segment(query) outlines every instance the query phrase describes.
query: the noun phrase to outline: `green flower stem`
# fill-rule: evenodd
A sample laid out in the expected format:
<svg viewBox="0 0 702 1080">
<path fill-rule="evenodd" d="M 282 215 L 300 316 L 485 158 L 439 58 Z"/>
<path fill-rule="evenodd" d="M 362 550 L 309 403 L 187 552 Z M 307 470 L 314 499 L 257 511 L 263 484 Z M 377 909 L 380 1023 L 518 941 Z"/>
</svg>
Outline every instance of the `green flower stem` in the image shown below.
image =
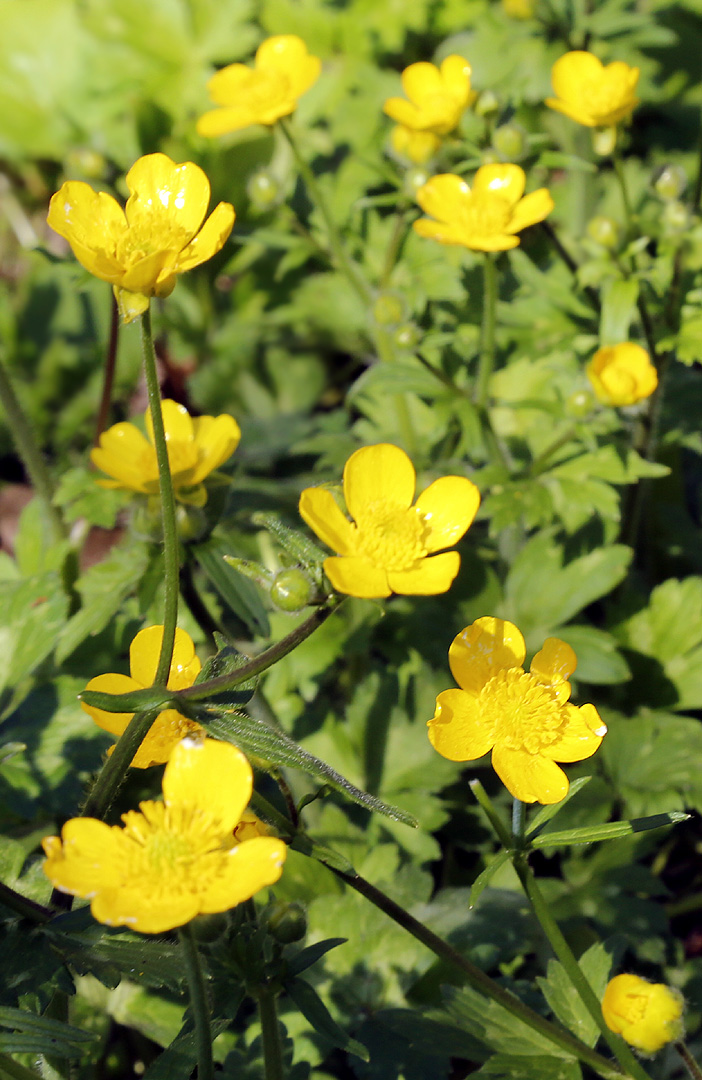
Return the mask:
<svg viewBox="0 0 702 1080">
<path fill-rule="evenodd" d="M 526 827 L 526 804 L 514 797 L 512 811 L 512 833 L 517 846 L 522 846 L 524 839 Z"/>
<path fill-rule="evenodd" d="M 302 623 L 277 643 L 230 674 L 219 676 L 173 693 L 173 707 L 177 707 L 178 698 L 187 701 L 198 701 L 233 688 L 262 673 L 292 651 L 307 638 L 336 610 L 341 601 L 333 600 L 319 607 Z"/>
<path fill-rule="evenodd" d="M 534 478 L 540 475 L 547 468 L 548 463 L 555 453 L 572 441 L 577 435 L 580 425 L 587 422 L 588 417 L 584 417 L 579 424 L 572 424 L 540 453 L 533 460 L 527 471 L 528 477 Z"/>
<path fill-rule="evenodd" d="M 702 1080 L 702 1070 L 691 1054 L 684 1042 L 678 1040 L 674 1045 L 686 1066 L 689 1073 L 693 1080 Z"/>
<path fill-rule="evenodd" d="M 37 925 L 41 925 L 51 920 L 52 914 L 48 909 L 24 896 L 0 882 L 0 903 L 21 917 Z"/>
<path fill-rule="evenodd" d="M 634 213 L 626 177 L 620 152 L 618 145 L 616 145 L 611 157 L 613 166 L 619 185 L 629 233 L 631 232 L 634 225 Z"/>
<path fill-rule="evenodd" d="M 143 712 L 134 714 L 126 729 L 115 745 L 113 753 L 106 760 L 81 811 L 82 817 L 93 817 L 104 820 L 124 779 L 136 752 L 161 710 L 153 709 Z"/>
<path fill-rule="evenodd" d="M 204 975 L 197 944 L 194 937 L 191 924 L 187 924 L 179 929 L 178 934 L 184 960 L 192 1013 L 194 1021 L 197 1050 L 198 1072 L 198 1080 L 214 1080 L 214 1068 L 212 1050 L 212 1035 L 210 1023 L 210 1012 Z"/>
<path fill-rule="evenodd" d="M 282 117 L 278 122 L 281 130 L 290 146 L 297 166 L 310 196 L 317 207 L 325 223 L 328 241 L 338 269 L 342 271 L 362 301 L 367 304 L 372 301 L 372 290 L 348 254 L 340 231 L 330 211 L 313 171 L 301 153 L 289 122 Z"/>
<path fill-rule="evenodd" d="M 259 1015 L 261 1026 L 261 1034 L 263 1050 L 265 1080 L 284 1080 L 285 1074 L 283 1062 L 283 1054 L 276 1005 L 276 993 L 267 987 L 259 989 L 258 998 Z"/>
<path fill-rule="evenodd" d="M 166 685 L 172 659 L 177 619 L 179 588 L 179 547 L 176 523 L 176 509 L 161 407 L 161 399 L 153 340 L 150 307 L 141 316 L 143 360 L 159 475 L 164 545 L 165 583 L 164 628 L 160 656 L 153 685 Z"/>
<path fill-rule="evenodd" d="M 552 914 L 523 852 L 516 852 L 512 861 L 525 893 L 548 941 L 581 999 L 624 1072 L 634 1080 L 650 1080 L 649 1074 L 644 1070 L 624 1040 L 608 1028 L 602 1015 L 601 1004 L 585 976 Z"/>
<path fill-rule="evenodd" d="M 379 282 L 379 287 L 384 290 L 388 284 L 394 268 L 407 231 L 407 207 L 403 204 L 396 213 L 392 230 L 383 263 L 383 268 Z"/>
<path fill-rule="evenodd" d="M 5 412 L 11 437 L 22 460 L 36 495 L 44 506 L 55 542 L 65 540 L 68 534 L 62 518 L 53 501 L 54 495 L 54 486 L 29 423 L 12 384 L 4 363 L 0 359 L 0 402 Z"/>
<path fill-rule="evenodd" d="M 546 219 L 540 223 L 540 227 L 547 237 L 558 255 L 576 280 L 579 270 L 577 262 L 563 244 L 553 224 Z M 583 290 L 595 311 L 599 313 L 601 306 L 600 298 L 596 290 L 590 286 L 585 286 Z"/>
<path fill-rule="evenodd" d="M 483 305 L 480 356 L 476 386 L 475 401 L 479 409 L 484 409 L 487 403 L 489 388 L 489 381 L 493 370 L 495 354 L 495 335 L 497 292 L 497 279 L 496 262 L 494 254 L 490 252 L 485 252 L 483 266 Z"/>
<path fill-rule="evenodd" d="M 265 820 L 269 821 L 287 841 L 296 841 L 295 849 L 319 861 L 344 882 L 367 899 L 436 955 L 461 971 L 469 985 L 500 1005 L 511 1014 L 542 1034 L 555 1045 L 590 1066 L 605 1080 L 622 1080 L 623 1073 L 615 1063 L 603 1057 L 570 1033 L 547 1020 L 493 980 L 479 968 L 388 896 L 354 871 L 340 869 L 341 865 L 349 862 L 334 853 L 315 845 L 303 830 L 295 828 L 291 822 L 256 791 L 255 796 L 255 809 Z M 332 857 L 327 862 L 323 857 L 326 850 Z M 509 833 L 505 830 L 506 840 L 510 840 Z"/>
<path fill-rule="evenodd" d="M 507 850 L 511 850 L 514 846 L 514 835 L 508 831 L 483 786 L 479 780 L 475 779 L 469 782 L 469 787 L 488 819 L 503 847 Z"/>
</svg>

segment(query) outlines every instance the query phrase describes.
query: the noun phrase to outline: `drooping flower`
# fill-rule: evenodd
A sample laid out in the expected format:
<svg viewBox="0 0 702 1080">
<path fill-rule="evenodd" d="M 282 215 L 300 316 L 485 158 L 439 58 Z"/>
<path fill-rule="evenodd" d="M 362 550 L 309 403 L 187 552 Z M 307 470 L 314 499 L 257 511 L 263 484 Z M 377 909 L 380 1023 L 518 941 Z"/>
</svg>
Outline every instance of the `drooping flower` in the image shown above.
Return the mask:
<svg viewBox="0 0 702 1080">
<path fill-rule="evenodd" d="M 517 247 L 520 241 L 516 234 L 527 227 L 543 220 L 555 206 L 548 189 L 542 188 L 523 197 L 526 177 L 520 166 L 513 164 L 491 164 L 482 166 L 477 170 L 471 188 L 459 175 L 441 174 L 433 177 L 417 191 L 416 198 L 422 209 L 432 217 L 418 219 L 413 226 L 418 234 L 446 244 L 464 246 L 473 250 L 500 251 Z"/>
<path fill-rule="evenodd" d="M 579 49 L 567 53 L 556 61 L 552 69 L 552 83 L 556 98 L 546 98 L 546 105 L 565 114 L 578 123 L 588 127 L 611 127 L 629 116 L 638 103 L 635 93 L 639 77 L 639 69 L 618 60 L 605 66 L 594 54 Z"/>
<path fill-rule="evenodd" d="M 682 1018 L 684 1000 L 678 991 L 664 984 L 653 984 L 634 974 L 620 974 L 608 982 L 602 1001 L 602 1014 L 608 1027 L 637 1049 L 648 1054 L 655 1053 L 668 1043 L 681 1038 L 683 1029 Z"/>
<path fill-rule="evenodd" d="M 437 152 L 442 140 L 432 132 L 417 131 L 399 124 L 391 130 L 390 139 L 393 150 L 400 156 L 408 159 L 415 164 L 421 165 L 427 162 Z"/>
<path fill-rule="evenodd" d="M 648 352 L 642 347 L 633 343 L 627 342 L 601 348 L 595 354 L 587 366 L 586 371 L 597 397 L 602 403 L 612 406 L 619 407 L 631 405 L 650 396 L 655 391 L 658 384 L 657 370 L 650 360 Z"/>
<path fill-rule="evenodd" d="M 465 477 L 449 476 L 434 481 L 412 505 L 417 477 L 411 461 L 404 451 L 391 444 L 380 444 L 356 450 L 346 462 L 343 477 L 344 499 L 354 524 L 346 518 L 329 490 L 319 487 L 305 489 L 301 494 L 299 508 L 301 516 L 322 541 L 338 553 L 324 561 L 324 569 L 335 590 L 357 597 L 372 598 L 388 597 L 391 593 L 428 595 L 446 592 L 458 572 L 461 558 L 456 551 L 433 554 L 457 543 L 471 524 L 479 506 L 480 496 L 477 487 Z"/>
<path fill-rule="evenodd" d="M 191 417 L 184 407 L 166 398 L 161 404 L 171 474 L 175 497 L 181 503 L 202 507 L 207 502 L 207 493 L 203 480 L 229 458 L 238 445 L 241 435 L 239 426 L 230 415 Z M 159 493 L 159 476 L 150 410 L 144 414 L 148 439 L 131 422 L 120 422 L 101 434 L 98 447 L 92 450 L 90 456 L 94 465 L 113 479 L 96 479 L 99 486 L 151 495 Z"/>
<path fill-rule="evenodd" d="M 128 323 L 147 309 L 152 296 L 166 297 L 174 289 L 177 275 L 203 263 L 221 249 L 230 234 L 235 218 L 234 207 L 221 201 L 205 221 L 210 195 L 210 184 L 204 172 L 192 162 L 177 164 L 161 152 L 140 157 L 127 174 L 126 181 L 130 194 L 124 209 L 108 193 L 97 193 L 83 181 L 67 181 L 51 199 L 48 224 L 68 241 L 78 261 L 91 273 L 112 285 L 123 318 Z"/>
<path fill-rule="evenodd" d="M 511 794 L 522 802 L 557 803 L 568 793 L 569 781 L 556 762 L 574 762 L 590 757 L 598 748 L 607 730 L 593 705 L 575 706 L 569 703 L 571 688 L 568 679 L 578 663 L 571 647 L 557 638 L 548 638 L 532 661 L 529 673 L 522 666 L 526 653 L 524 638 L 516 626 L 500 618 L 482 617 L 457 635 L 449 649 L 449 664 L 460 689 L 450 689 L 438 695 L 435 715 L 429 722 L 429 739 L 441 755 L 453 761 L 476 760 L 492 749 L 492 766 Z"/>
<path fill-rule="evenodd" d="M 252 769 L 244 755 L 230 743 L 188 737 L 175 747 L 163 775 L 163 802 L 143 801 L 138 810 L 123 814 L 124 829 L 92 818 L 73 818 L 64 825 L 61 835 L 44 838 L 45 874 L 59 891 L 89 899 L 95 920 L 113 926 L 126 926 L 143 933 L 159 933 L 184 925 L 197 915 L 224 912 L 280 879 L 287 848 L 279 838 L 259 836 L 238 841 L 233 836 L 252 792 Z"/>
<path fill-rule="evenodd" d="M 391 97 L 384 102 L 384 112 L 399 124 L 416 132 L 430 132 L 436 135 L 446 135 L 455 129 L 464 111 L 477 96 L 471 89 L 471 66 L 462 56 L 450 55 L 444 59 L 439 67 L 427 62 L 414 63 L 402 71 L 402 85 L 408 100 L 398 97 Z"/>
<path fill-rule="evenodd" d="M 321 59 L 308 53 L 306 44 L 296 35 L 276 35 L 265 40 L 257 49 L 253 69 L 241 63 L 231 64 L 216 72 L 207 85 L 212 100 L 219 107 L 202 115 L 197 123 L 197 132 L 204 137 L 215 137 L 256 124 L 272 125 L 278 120 L 293 113 L 301 96 L 315 83 L 321 71 Z"/>
<path fill-rule="evenodd" d="M 155 678 L 163 637 L 163 626 L 158 625 L 142 629 L 132 641 L 130 648 L 130 676 L 114 673 L 104 674 L 91 679 L 85 689 L 112 694 L 121 694 L 150 687 Z M 171 708 L 160 713 L 130 763 L 133 768 L 145 768 L 168 761 L 175 747 L 185 735 L 202 732 L 201 726 Z M 185 630 L 177 627 L 170 671 L 167 683 L 168 689 L 179 690 L 192 686 L 201 669 L 201 663 L 195 653 L 193 641 Z M 134 713 L 114 713 L 99 709 L 81 702 L 82 707 L 99 727 L 118 737 L 122 735 Z"/>
</svg>

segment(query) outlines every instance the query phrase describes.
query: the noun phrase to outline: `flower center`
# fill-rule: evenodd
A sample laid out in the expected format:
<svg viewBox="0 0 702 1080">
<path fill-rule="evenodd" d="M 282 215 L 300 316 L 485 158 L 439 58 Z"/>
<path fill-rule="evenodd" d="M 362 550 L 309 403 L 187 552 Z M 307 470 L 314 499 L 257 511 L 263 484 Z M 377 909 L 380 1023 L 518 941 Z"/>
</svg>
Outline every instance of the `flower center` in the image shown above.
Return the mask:
<svg viewBox="0 0 702 1080">
<path fill-rule="evenodd" d="M 427 556 L 426 538 L 427 530 L 423 517 L 413 508 L 400 508 L 383 500 L 368 505 L 363 514 L 357 521 L 358 534 L 357 539 L 358 552 L 375 565 L 386 570 L 402 570 L 410 568 L 416 561 Z"/>
<path fill-rule="evenodd" d="M 150 801 L 140 803 L 140 811 L 131 811 L 123 816 L 124 870 L 123 883 L 125 888 L 140 888 L 146 894 L 156 897 L 192 892 L 199 894 L 205 891 L 224 866 L 228 851 L 223 845 L 224 835 L 218 822 L 201 810 L 188 806 L 167 807 L 162 803 Z"/>
<path fill-rule="evenodd" d="M 254 69 L 250 74 L 249 78 L 238 87 L 237 108 L 248 109 L 253 113 L 259 113 L 287 100 L 290 98 L 290 84 L 288 78 L 281 72 L 271 69 Z"/>
<path fill-rule="evenodd" d="M 588 81 L 584 81 L 580 89 L 580 98 L 585 105 L 586 109 L 593 118 L 600 117 L 604 119 L 623 106 L 632 95 L 625 74 L 616 70 L 612 72 L 604 72 L 601 77 Z"/>
<path fill-rule="evenodd" d="M 513 750 L 523 750 L 530 754 L 536 754 L 558 740 L 567 715 L 549 687 L 542 684 L 532 675 L 519 668 L 510 668 L 501 670 L 489 680 L 480 693 L 480 700 L 486 721 L 492 724 L 495 732 L 495 742 Z"/>
<path fill-rule="evenodd" d="M 513 203 L 497 193 L 490 193 L 472 193 L 462 206 L 459 221 L 460 227 L 472 237 L 500 235 L 504 233 L 510 222 Z"/>
<path fill-rule="evenodd" d="M 153 205 L 149 203 L 131 211 L 129 227 L 120 237 L 116 246 L 115 256 L 122 267 L 131 268 L 150 256 L 164 252 L 180 253 L 192 239 L 192 233 L 178 225 L 168 213 L 157 203 Z"/>
</svg>

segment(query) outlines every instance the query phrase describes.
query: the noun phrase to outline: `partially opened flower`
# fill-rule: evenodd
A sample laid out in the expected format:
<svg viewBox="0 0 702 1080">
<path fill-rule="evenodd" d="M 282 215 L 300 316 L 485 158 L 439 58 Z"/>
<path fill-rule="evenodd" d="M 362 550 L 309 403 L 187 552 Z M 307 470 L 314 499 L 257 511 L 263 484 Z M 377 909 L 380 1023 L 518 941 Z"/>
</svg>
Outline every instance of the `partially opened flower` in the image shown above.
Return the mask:
<svg viewBox="0 0 702 1080">
<path fill-rule="evenodd" d="M 446 244 L 463 246 L 480 251 L 500 251 L 517 247 L 520 241 L 517 234 L 527 227 L 543 220 L 554 207 L 550 192 L 544 187 L 523 197 L 526 177 L 520 166 L 513 164 L 491 164 L 480 167 L 476 173 L 471 187 L 459 176 L 452 174 L 440 174 L 433 177 L 417 191 L 416 197 L 420 207 L 431 217 L 418 219 L 413 226 L 418 234 Z"/>
<path fill-rule="evenodd" d="M 446 135 L 455 129 L 464 111 L 477 96 L 471 89 L 471 66 L 462 56 L 450 55 L 444 59 L 439 67 L 427 62 L 414 63 L 403 70 L 401 78 L 403 88 L 408 99 L 393 97 L 385 100 L 384 112 L 399 124 L 418 132 L 431 132 L 437 135 Z"/>
<path fill-rule="evenodd" d="M 631 405 L 650 396 L 656 390 L 658 383 L 657 371 L 645 349 L 637 344 L 628 342 L 601 348 L 595 354 L 587 366 L 586 371 L 597 397 L 603 404 L 618 407 Z"/>
<path fill-rule="evenodd" d="M 680 1039 L 683 1031 L 682 1018 L 684 1000 L 678 991 L 664 984 L 654 984 L 634 974 L 620 974 L 608 982 L 602 1001 L 602 1014 L 608 1027 L 637 1049 L 648 1054 L 653 1054 L 669 1042 Z"/>
<path fill-rule="evenodd" d="M 594 54 L 579 49 L 567 53 L 556 61 L 552 69 L 552 83 L 556 98 L 546 98 L 546 104 L 553 109 L 561 112 L 582 125 L 590 127 L 611 127 L 629 116 L 638 103 L 635 93 L 639 77 L 639 69 L 618 60 L 605 66 Z"/>
<path fill-rule="evenodd" d="M 52 198 L 48 216 L 48 224 L 68 241 L 78 261 L 91 273 L 112 285 L 123 317 L 127 323 L 146 310 L 152 296 L 166 297 L 173 290 L 178 275 L 203 263 L 221 249 L 230 234 L 235 218 L 234 207 L 222 201 L 205 221 L 210 196 L 210 184 L 204 172 L 192 162 L 177 164 L 161 152 L 141 157 L 127 173 L 126 180 L 130 195 L 124 210 L 109 194 L 95 192 L 87 183 L 68 180 Z"/>
<path fill-rule="evenodd" d="M 415 164 L 424 164 L 436 153 L 441 143 L 440 137 L 431 132 L 417 131 L 399 124 L 391 130 L 390 139 L 393 150 L 400 156 L 407 158 Z"/>
<path fill-rule="evenodd" d="M 593 705 L 575 706 L 569 703 L 571 688 L 568 679 L 578 663 L 571 647 L 557 638 L 548 638 L 532 661 L 529 673 L 523 670 L 526 647 L 522 634 L 512 623 L 495 617 L 482 617 L 458 634 L 449 648 L 450 668 L 461 689 L 450 689 L 438 695 L 435 715 L 429 722 L 429 738 L 438 753 L 453 761 L 476 760 L 492 749 L 492 766 L 511 794 L 522 802 L 557 803 L 568 793 L 569 781 L 556 762 L 575 762 L 589 757 L 596 752 L 607 730 Z"/>
<path fill-rule="evenodd" d="M 152 686 L 155 678 L 163 637 L 163 626 L 158 625 L 142 629 L 132 641 L 130 648 L 130 676 L 114 673 L 104 674 L 90 680 L 86 689 L 111 694 L 122 694 Z M 202 730 L 200 726 L 171 708 L 159 714 L 131 762 L 132 767 L 145 768 L 168 761 L 173 750 L 183 737 Z M 201 663 L 195 652 L 192 640 L 185 630 L 177 628 L 167 687 L 172 690 L 180 690 L 192 686 L 201 669 Z M 114 713 L 99 709 L 81 702 L 82 707 L 99 727 L 118 737 L 122 735 L 134 713 Z"/>
<path fill-rule="evenodd" d="M 287 848 L 279 838 L 258 836 L 237 841 L 233 835 L 252 793 L 252 769 L 243 754 L 229 743 L 188 738 L 177 744 L 163 775 L 163 802 L 143 801 L 138 810 L 123 814 L 124 829 L 92 818 L 73 818 L 64 825 L 61 835 L 44 838 L 45 874 L 59 891 L 91 900 L 91 912 L 97 921 L 113 926 L 126 926 L 143 933 L 160 933 L 183 925 L 198 915 L 226 911 L 280 879 Z"/>
<path fill-rule="evenodd" d="M 202 507 L 207 502 L 207 493 L 203 480 L 229 458 L 238 445 L 241 434 L 239 426 L 230 415 L 191 417 L 184 407 L 166 398 L 161 404 L 171 474 L 175 497 L 179 502 Z M 98 447 L 91 451 L 91 459 L 94 465 L 112 478 L 96 480 L 101 487 L 132 491 L 152 496 L 159 493 L 159 476 L 150 410 L 144 414 L 148 439 L 132 422 L 120 422 L 101 434 Z"/>
<path fill-rule="evenodd" d="M 301 494 L 299 508 L 301 516 L 320 539 L 339 554 L 324 561 L 324 569 L 335 589 L 353 596 L 369 598 L 387 597 L 392 593 L 425 595 L 446 592 L 459 570 L 460 558 L 457 552 L 436 553 L 457 543 L 472 523 L 480 502 L 480 495 L 475 485 L 465 477 L 449 476 L 438 479 L 421 494 L 414 505 L 416 474 L 410 458 L 399 448 L 391 444 L 380 444 L 359 449 L 346 462 L 343 477 L 344 499 L 353 524 L 342 512 L 330 491 L 321 487 L 305 489 Z"/>
<path fill-rule="evenodd" d="M 219 107 L 202 115 L 197 124 L 198 134 L 208 137 L 215 137 L 256 124 L 272 125 L 278 120 L 293 113 L 301 96 L 315 83 L 321 71 L 321 59 L 308 53 L 305 43 L 295 35 L 276 35 L 265 40 L 257 49 L 253 69 L 241 63 L 231 64 L 216 72 L 207 85 L 212 100 Z"/>
</svg>

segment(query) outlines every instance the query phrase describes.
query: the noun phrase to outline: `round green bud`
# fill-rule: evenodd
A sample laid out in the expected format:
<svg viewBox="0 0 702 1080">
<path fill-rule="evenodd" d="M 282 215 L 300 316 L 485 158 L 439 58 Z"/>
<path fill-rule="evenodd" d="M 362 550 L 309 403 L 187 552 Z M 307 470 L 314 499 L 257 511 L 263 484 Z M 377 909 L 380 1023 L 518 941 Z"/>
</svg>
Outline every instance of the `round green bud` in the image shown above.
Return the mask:
<svg viewBox="0 0 702 1080">
<path fill-rule="evenodd" d="M 249 178 L 246 185 L 246 190 L 249 200 L 255 208 L 261 211 L 265 211 L 273 207 L 279 198 L 280 190 L 278 182 L 267 169 L 263 168 L 253 173 Z"/>
<path fill-rule="evenodd" d="M 414 166 L 407 169 L 404 176 L 403 189 L 404 194 L 414 199 L 418 190 L 431 179 L 428 171 L 420 166 Z"/>
<path fill-rule="evenodd" d="M 684 230 L 689 226 L 690 218 L 688 209 L 684 204 L 677 200 L 672 200 L 666 202 L 663 208 L 661 218 L 666 231 L 671 232 L 680 232 Z"/>
<path fill-rule="evenodd" d="M 270 588 L 270 596 L 276 607 L 287 612 L 297 612 L 308 604 L 312 595 L 312 583 L 302 570 L 295 568 L 290 568 L 281 571 L 277 574 Z"/>
<path fill-rule="evenodd" d="M 492 136 L 492 148 L 507 162 L 516 162 L 523 157 L 527 149 L 526 132 L 520 125 L 511 123 L 498 126 Z"/>
<path fill-rule="evenodd" d="M 66 172 L 73 176 L 78 176 L 94 180 L 104 179 L 107 171 L 107 162 L 102 153 L 90 148 L 84 147 L 70 150 L 67 154 L 65 164 Z"/>
<path fill-rule="evenodd" d="M 194 542 L 202 538 L 205 534 L 209 524 L 207 516 L 202 508 L 190 505 L 176 504 L 176 525 L 179 538 L 184 543 Z"/>
<path fill-rule="evenodd" d="M 216 913 L 212 914 L 198 915 L 192 920 L 191 925 L 195 939 L 199 942 L 205 944 L 211 944 L 218 940 L 225 932 L 229 924 L 229 920 L 226 913 Z"/>
<path fill-rule="evenodd" d="M 400 349 L 411 350 L 415 348 L 421 340 L 422 335 L 418 327 L 413 322 L 408 322 L 400 325 L 396 329 L 393 337 L 395 345 Z"/>
<path fill-rule="evenodd" d="M 590 238 L 596 243 L 605 248 L 614 249 L 619 245 L 620 232 L 618 224 L 612 218 L 602 215 L 591 218 L 587 226 L 587 232 Z"/>
<path fill-rule="evenodd" d="M 617 130 L 616 126 L 611 126 L 602 128 L 592 128 L 591 131 L 593 151 L 599 156 L 605 157 L 611 155 L 615 149 L 617 136 Z"/>
<path fill-rule="evenodd" d="M 478 116 L 485 117 L 491 116 L 497 113 L 499 109 L 499 104 L 497 96 L 493 91 L 488 89 L 481 92 L 474 106 L 475 112 Z"/>
<path fill-rule="evenodd" d="M 375 323 L 382 328 L 392 329 L 400 325 L 406 317 L 406 304 L 403 297 L 399 293 L 391 292 L 380 292 L 373 305 L 372 314 Z"/>
<path fill-rule="evenodd" d="M 269 932 L 280 944 L 289 944 L 303 939 L 307 931 L 307 916 L 304 908 L 299 902 L 288 902 L 281 900 L 275 902 L 269 910 L 266 916 L 266 924 Z"/>
<path fill-rule="evenodd" d="M 679 164 L 666 164 L 654 173 L 653 187 L 660 198 L 666 201 L 679 199 L 687 184 L 687 177 L 684 169 Z"/>
<path fill-rule="evenodd" d="M 567 399 L 565 403 L 565 410 L 567 414 L 574 419 L 585 419 L 592 411 L 595 404 L 594 396 L 590 390 L 586 389 L 582 389 L 572 393 Z"/>
</svg>

